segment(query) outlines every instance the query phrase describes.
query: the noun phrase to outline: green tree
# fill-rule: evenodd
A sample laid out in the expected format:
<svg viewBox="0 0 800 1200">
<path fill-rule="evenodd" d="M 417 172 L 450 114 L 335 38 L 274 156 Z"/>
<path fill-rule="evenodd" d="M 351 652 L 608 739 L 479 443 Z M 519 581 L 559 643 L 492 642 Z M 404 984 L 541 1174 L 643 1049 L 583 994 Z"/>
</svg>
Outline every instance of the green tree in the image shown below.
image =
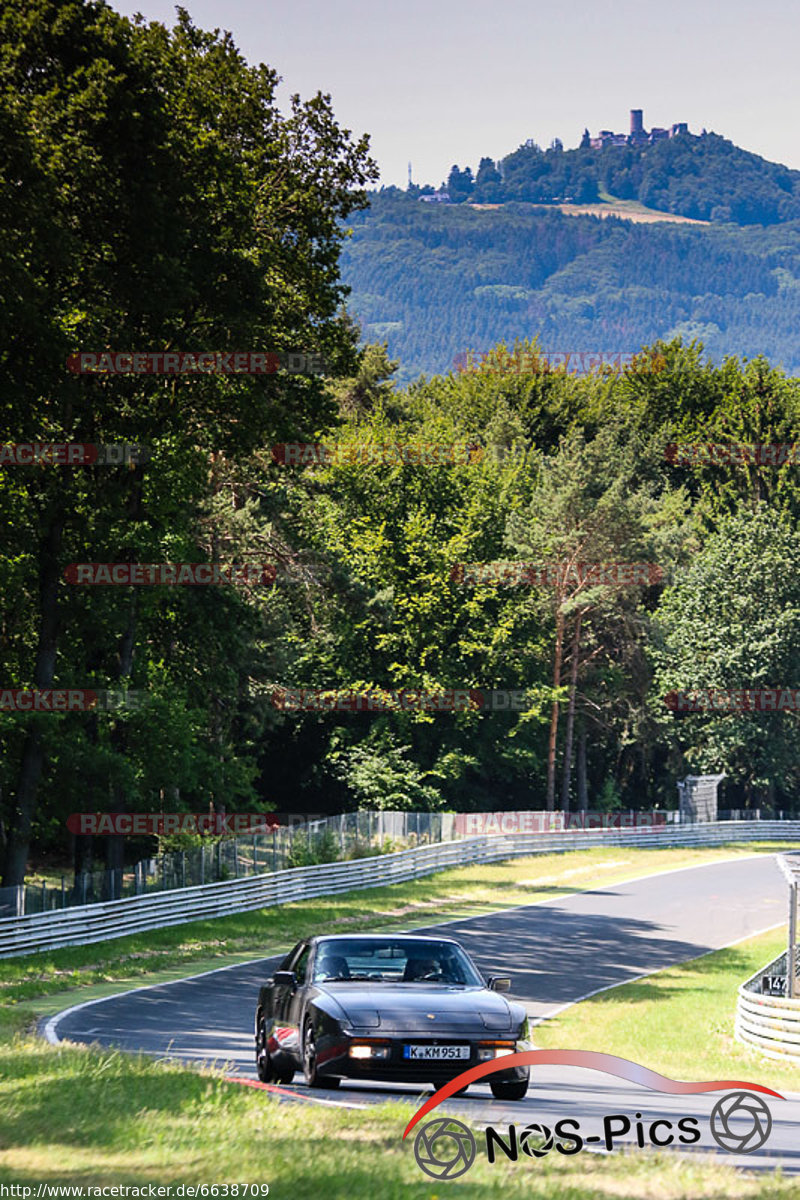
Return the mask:
<svg viewBox="0 0 800 1200">
<path fill-rule="evenodd" d="M 671 691 L 794 688 L 800 675 L 800 583 L 797 572 L 800 535 L 788 518 L 762 504 L 723 519 L 715 532 L 663 596 L 655 615 L 657 636 L 651 652 L 656 671 L 653 705 L 660 709 L 662 724 L 692 771 L 725 771 L 743 791 L 748 805 L 755 795 L 771 801 L 776 788 L 785 796 L 791 796 L 799 779 L 800 722 L 796 713 L 755 711 L 688 713 L 679 718 L 668 718 L 662 697 Z"/>
<path fill-rule="evenodd" d="M 2 250 L 5 302 L 0 313 L 3 441 L 139 442 L 154 447 L 153 464 L 130 472 L 42 469 L 18 476 L 33 553 L 23 565 L 13 542 L 0 547 L 4 560 L 18 563 L 9 600 L 17 612 L 11 637 L 18 682 L 44 689 L 90 668 L 113 679 L 136 675 L 146 681 L 159 663 L 149 661 L 139 602 L 124 593 L 113 602 L 116 639 L 106 630 L 109 644 L 64 657 L 75 598 L 64 596 L 62 573 L 67 544 L 81 561 L 98 561 L 97 546 L 111 544 L 116 526 L 128 519 L 118 550 L 131 555 L 149 541 L 164 551 L 192 539 L 194 511 L 206 491 L 196 454 L 243 455 L 292 427 L 330 422 L 336 410 L 319 380 L 281 374 L 265 384 L 256 378 L 204 376 L 196 379 L 70 377 L 63 364 L 76 349 L 221 348 L 317 349 L 337 372 L 352 370 L 356 362 L 354 333 L 336 317 L 344 292 L 336 271 L 343 219 L 364 200 L 360 188 L 374 173 L 365 138 L 353 143 L 334 121 L 328 96 L 292 100 L 290 116 L 282 118 L 275 105 L 276 73 L 266 66 L 248 68 L 229 36 L 197 30 L 182 9 L 175 29 L 122 18 L 106 5 L 85 0 L 9 0 L 0 24 L 0 128 L 6 133 L 2 202 L 9 232 Z M 8 834 L 3 879 L 13 885 L 23 876 L 42 772 L 60 718 L 36 714 L 16 719 L 11 735 L 15 766 L 5 813 Z M 202 624 L 184 631 L 195 656 L 204 654 Z M 223 697 L 205 692 L 198 703 L 213 710 Z M 188 517 L 179 517 L 179 501 L 188 502 Z M 88 517 L 83 539 L 73 532 Z M 116 752 L 127 752 L 120 730 Z"/>
<path fill-rule="evenodd" d="M 548 737 L 546 807 L 554 809 L 558 731 L 562 703 L 567 703 L 562 803 L 569 808 L 570 780 L 579 678 L 600 655 L 623 672 L 615 691 L 638 682 L 638 694 L 630 696 L 634 703 L 643 704 L 645 680 L 639 662 L 647 633 L 640 601 L 651 583 L 624 586 L 600 581 L 585 566 L 637 562 L 657 564 L 662 561 L 677 533 L 676 525 L 659 518 L 667 502 L 656 484 L 636 481 L 636 464 L 628 460 L 615 429 L 608 425 L 590 442 L 578 431 L 565 437 L 557 450 L 545 458 L 527 510 L 512 514 L 508 522 L 507 541 L 525 560 L 553 569 L 553 586 L 533 592 L 529 602 L 552 620 L 551 717 Z"/>
</svg>

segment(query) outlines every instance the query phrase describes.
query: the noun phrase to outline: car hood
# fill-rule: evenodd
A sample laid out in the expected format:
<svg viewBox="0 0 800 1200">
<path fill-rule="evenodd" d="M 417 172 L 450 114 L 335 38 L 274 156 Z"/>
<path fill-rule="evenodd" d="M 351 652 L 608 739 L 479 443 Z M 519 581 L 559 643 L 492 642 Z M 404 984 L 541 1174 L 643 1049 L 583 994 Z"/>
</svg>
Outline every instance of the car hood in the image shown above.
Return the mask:
<svg viewBox="0 0 800 1200">
<path fill-rule="evenodd" d="M 320 991 L 330 995 L 344 1012 L 353 1028 L 393 1033 L 424 1033 L 432 1036 L 451 1033 L 472 1031 L 476 1034 L 512 1034 L 517 1025 L 510 1005 L 503 997 L 488 989 L 477 987 L 452 987 L 419 983 L 361 985 L 347 982 L 333 982 L 321 986 Z"/>
</svg>

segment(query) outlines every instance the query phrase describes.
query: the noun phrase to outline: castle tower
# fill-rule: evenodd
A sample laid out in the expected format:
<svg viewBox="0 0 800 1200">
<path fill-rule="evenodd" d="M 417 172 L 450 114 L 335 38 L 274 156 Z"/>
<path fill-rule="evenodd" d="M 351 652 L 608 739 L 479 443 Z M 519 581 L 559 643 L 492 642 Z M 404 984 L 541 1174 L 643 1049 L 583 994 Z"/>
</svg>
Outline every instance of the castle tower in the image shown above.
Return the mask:
<svg viewBox="0 0 800 1200">
<path fill-rule="evenodd" d="M 641 136 L 643 133 L 643 110 L 639 109 L 632 109 L 630 112 L 630 132 L 633 137 Z"/>
</svg>

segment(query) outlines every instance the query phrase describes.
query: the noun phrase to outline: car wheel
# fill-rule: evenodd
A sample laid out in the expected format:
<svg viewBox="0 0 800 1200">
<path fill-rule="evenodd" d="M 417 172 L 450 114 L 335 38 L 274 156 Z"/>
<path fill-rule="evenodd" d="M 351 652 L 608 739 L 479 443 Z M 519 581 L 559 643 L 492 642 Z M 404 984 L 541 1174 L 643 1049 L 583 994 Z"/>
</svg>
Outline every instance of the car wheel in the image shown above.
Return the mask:
<svg viewBox="0 0 800 1200">
<path fill-rule="evenodd" d="M 517 1101 L 524 1099 L 527 1093 L 529 1082 L 528 1080 L 518 1081 L 512 1080 L 510 1081 L 492 1081 L 490 1085 L 493 1096 L 498 1100 Z"/>
<path fill-rule="evenodd" d="M 326 1077 L 319 1074 L 317 1065 L 316 1046 L 312 1022 L 307 1020 L 304 1029 L 302 1048 L 303 1048 L 303 1066 L 306 1083 L 309 1087 L 316 1088 L 324 1087 L 329 1088 L 337 1088 L 340 1083 L 339 1077 Z"/>
<path fill-rule="evenodd" d="M 295 1072 L 291 1070 L 277 1070 L 266 1048 L 266 1030 L 263 1021 L 259 1023 L 259 1030 L 256 1043 L 256 1065 L 258 1077 L 261 1082 L 286 1085 L 290 1084 L 293 1080 Z"/>
</svg>

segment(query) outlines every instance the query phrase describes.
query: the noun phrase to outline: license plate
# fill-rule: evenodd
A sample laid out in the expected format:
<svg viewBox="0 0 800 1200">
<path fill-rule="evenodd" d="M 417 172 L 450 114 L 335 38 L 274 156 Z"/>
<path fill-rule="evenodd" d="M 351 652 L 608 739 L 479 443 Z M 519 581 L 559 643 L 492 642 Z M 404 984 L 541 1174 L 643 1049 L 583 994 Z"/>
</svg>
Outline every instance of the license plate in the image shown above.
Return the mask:
<svg viewBox="0 0 800 1200">
<path fill-rule="evenodd" d="M 463 1060 L 470 1058 L 470 1047 L 466 1045 L 404 1045 L 404 1058 L 415 1060 Z"/>
</svg>

